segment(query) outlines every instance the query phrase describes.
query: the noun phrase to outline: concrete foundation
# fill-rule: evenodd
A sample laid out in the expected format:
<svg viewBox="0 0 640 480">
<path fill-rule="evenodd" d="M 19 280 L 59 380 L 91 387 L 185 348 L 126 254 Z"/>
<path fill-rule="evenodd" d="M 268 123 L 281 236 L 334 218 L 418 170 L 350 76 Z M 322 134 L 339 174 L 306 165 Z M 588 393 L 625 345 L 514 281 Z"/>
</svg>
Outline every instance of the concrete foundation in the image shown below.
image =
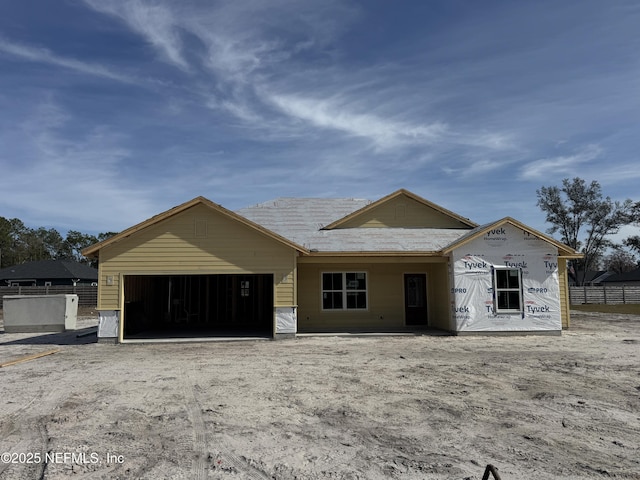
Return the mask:
<svg viewBox="0 0 640 480">
<path fill-rule="evenodd" d="M 296 334 L 294 333 L 276 333 L 273 339 L 275 340 L 294 339 L 296 338 Z"/>
</svg>

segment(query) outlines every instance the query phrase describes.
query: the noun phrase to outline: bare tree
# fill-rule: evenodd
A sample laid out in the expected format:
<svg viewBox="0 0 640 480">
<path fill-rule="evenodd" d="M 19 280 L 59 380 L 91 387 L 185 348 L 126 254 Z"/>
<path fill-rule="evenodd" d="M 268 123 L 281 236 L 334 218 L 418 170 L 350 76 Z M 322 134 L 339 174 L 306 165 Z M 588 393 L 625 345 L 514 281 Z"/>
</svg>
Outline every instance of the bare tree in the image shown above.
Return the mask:
<svg viewBox="0 0 640 480">
<path fill-rule="evenodd" d="M 610 254 L 605 257 L 604 262 L 604 266 L 607 271 L 618 273 L 628 272 L 638 268 L 638 263 L 634 255 L 629 252 L 624 250 L 621 248 L 615 248 Z"/>
<path fill-rule="evenodd" d="M 631 223 L 633 219 L 634 204 L 629 198 L 623 202 L 614 201 L 609 197 L 603 198 L 600 184 L 596 181 L 592 181 L 588 186 L 582 178 L 577 177 L 572 180 L 565 178 L 562 182 L 562 188 L 555 186 L 543 187 L 536 191 L 538 199 L 537 204 L 546 215 L 546 221 L 553 226 L 546 231 L 551 234 L 560 233 L 561 241 L 584 254 L 584 259 L 576 264 L 582 272 L 582 278 L 578 279 L 579 283 L 583 283 L 588 270 L 594 265 L 594 260 L 603 255 L 604 251 L 614 245 L 607 237 L 618 232 L 621 226 Z"/>
<path fill-rule="evenodd" d="M 632 250 L 639 254 L 640 254 L 640 235 L 634 235 L 636 236 L 631 236 L 622 241 L 623 243 Z M 637 226 L 640 226 L 640 201 L 637 201 L 633 207 L 632 212 L 633 223 Z"/>
</svg>

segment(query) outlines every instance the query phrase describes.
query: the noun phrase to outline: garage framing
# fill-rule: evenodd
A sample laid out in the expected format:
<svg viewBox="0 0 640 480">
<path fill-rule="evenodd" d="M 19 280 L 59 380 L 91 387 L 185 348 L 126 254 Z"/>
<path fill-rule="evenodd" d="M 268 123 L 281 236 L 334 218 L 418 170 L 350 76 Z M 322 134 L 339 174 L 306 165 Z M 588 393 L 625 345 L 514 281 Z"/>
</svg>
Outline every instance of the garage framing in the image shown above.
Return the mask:
<svg viewBox="0 0 640 480">
<path fill-rule="evenodd" d="M 223 274 L 129 274 L 123 275 L 122 341 L 161 338 L 182 338 L 187 337 L 200 338 L 223 337 L 273 337 L 275 332 L 274 313 L 274 275 L 266 273 Z"/>
</svg>

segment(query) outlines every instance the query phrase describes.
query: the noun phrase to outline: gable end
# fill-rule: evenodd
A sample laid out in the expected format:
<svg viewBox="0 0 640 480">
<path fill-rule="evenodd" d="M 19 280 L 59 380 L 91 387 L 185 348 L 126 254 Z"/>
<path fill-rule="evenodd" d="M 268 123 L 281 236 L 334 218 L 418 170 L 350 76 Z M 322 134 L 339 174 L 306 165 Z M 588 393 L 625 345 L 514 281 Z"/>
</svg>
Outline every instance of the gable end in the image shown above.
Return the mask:
<svg viewBox="0 0 640 480">
<path fill-rule="evenodd" d="M 457 229 L 468 229 L 477 226 L 473 222 L 420 197 L 406 190 L 402 189 L 391 194 L 324 227 L 325 230 L 353 228 L 434 228 Z"/>
</svg>

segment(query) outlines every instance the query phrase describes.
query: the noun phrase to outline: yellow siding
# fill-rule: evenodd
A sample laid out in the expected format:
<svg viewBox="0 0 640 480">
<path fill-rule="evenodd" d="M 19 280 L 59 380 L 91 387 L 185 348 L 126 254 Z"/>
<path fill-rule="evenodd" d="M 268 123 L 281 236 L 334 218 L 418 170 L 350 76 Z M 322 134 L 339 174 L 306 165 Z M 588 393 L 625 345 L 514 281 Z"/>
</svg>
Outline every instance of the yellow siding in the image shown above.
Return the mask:
<svg viewBox="0 0 640 480">
<path fill-rule="evenodd" d="M 298 328 L 299 332 L 322 331 L 343 331 L 351 329 L 400 329 L 404 327 L 404 273 L 427 273 L 427 294 L 429 326 L 444 329 L 448 328 L 449 307 L 448 302 L 448 283 L 446 263 L 365 263 L 299 263 L 298 268 L 298 298 L 299 302 L 298 319 Z M 323 311 L 321 307 L 321 272 L 327 272 L 367 271 L 368 293 L 368 309 L 364 311 Z"/>
<path fill-rule="evenodd" d="M 295 281 L 296 251 L 242 224 L 202 205 L 197 205 L 177 215 L 140 231 L 130 237 L 103 248 L 100 253 L 99 276 L 99 309 L 120 309 L 120 276 L 130 274 L 142 275 L 147 274 L 222 274 L 267 273 L 274 274 L 275 288 L 275 306 L 292 306 L 296 304 L 294 287 Z M 109 277 L 113 281 L 107 286 Z"/>
<path fill-rule="evenodd" d="M 566 259 L 562 258 L 559 258 L 558 265 L 559 286 L 560 292 L 560 301 L 562 324 L 562 329 L 568 329 L 570 326 L 570 305 L 567 269 L 566 263 Z"/>
<path fill-rule="evenodd" d="M 97 309 L 102 310 L 115 310 L 120 308 L 119 299 L 119 274 L 107 268 L 105 274 L 105 269 L 102 263 L 103 260 L 102 251 L 99 258 L 98 295 L 98 302 Z"/>
<path fill-rule="evenodd" d="M 401 195 L 352 218 L 337 228 L 358 228 L 405 227 L 450 228 L 470 228 L 457 220 L 415 200 L 404 195 Z"/>
</svg>

